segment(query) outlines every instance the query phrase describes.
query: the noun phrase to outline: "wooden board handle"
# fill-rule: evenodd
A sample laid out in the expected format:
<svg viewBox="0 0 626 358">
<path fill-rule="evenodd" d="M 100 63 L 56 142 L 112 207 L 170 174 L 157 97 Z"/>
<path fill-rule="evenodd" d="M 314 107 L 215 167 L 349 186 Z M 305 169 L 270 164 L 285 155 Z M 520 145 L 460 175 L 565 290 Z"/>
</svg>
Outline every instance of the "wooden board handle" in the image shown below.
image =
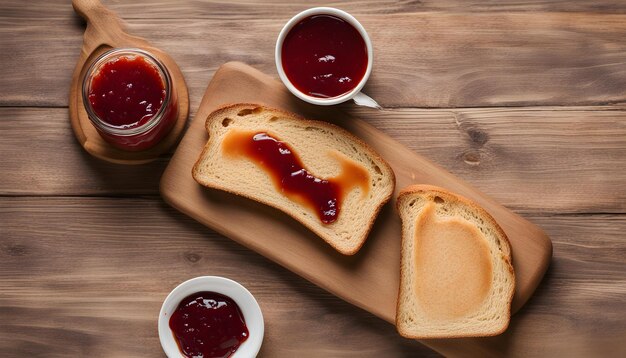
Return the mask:
<svg viewBox="0 0 626 358">
<path fill-rule="evenodd" d="M 123 24 L 120 18 L 113 12 L 109 10 L 98 0 L 72 0 L 72 6 L 76 12 L 87 21 L 88 25 L 87 31 L 94 31 L 103 38 L 114 39 L 123 33 Z"/>
</svg>

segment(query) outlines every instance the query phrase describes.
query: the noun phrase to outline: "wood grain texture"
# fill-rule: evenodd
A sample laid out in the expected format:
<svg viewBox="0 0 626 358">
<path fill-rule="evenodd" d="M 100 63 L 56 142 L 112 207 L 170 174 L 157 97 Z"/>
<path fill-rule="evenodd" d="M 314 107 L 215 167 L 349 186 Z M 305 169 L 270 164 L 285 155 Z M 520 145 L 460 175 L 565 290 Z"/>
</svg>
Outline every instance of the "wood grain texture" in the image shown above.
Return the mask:
<svg viewBox="0 0 626 358">
<path fill-rule="evenodd" d="M 339 300 L 225 238 L 219 236 L 171 209 L 158 199 L 88 198 L 17 199 L 2 198 L 0 204 L 0 238 L 0 347 L 3 357 L 32 356 L 158 356 L 162 354 L 157 335 L 157 317 L 163 298 L 180 282 L 197 275 L 219 275 L 238 280 L 255 295 L 261 306 L 266 320 L 266 332 L 261 357 L 309 356 L 365 357 L 435 355 L 417 343 L 398 336 L 393 326 Z M 66 222 L 68 217 L 75 218 L 71 223 Z"/>
<path fill-rule="evenodd" d="M 357 118 L 362 118 L 419 154 L 435 162 L 512 209 L 566 213 L 607 212 L 626 213 L 626 161 L 622 160 L 626 153 L 626 107 L 543 107 L 538 108 L 498 108 L 439 110 L 417 109 L 398 109 L 379 112 L 366 109 L 357 109 L 352 111 Z M 166 156 L 156 162 L 134 168 L 126 168 L 91 159 L 79 146 L 71 132 L 66 109 L 0 108 L 0 152 L 6 154 L 0 165 L 0 195 L 158 195 L 158 180 L 167 162 Z"/>
<path fill-rule="evenodd" d="M 160 348 L 156 333 L 156 319 L 162 300 L 177 283 L 196 275 L 222 275 L 240 281 L 257 297 L 266 318 L 267 332 L 261 357 L 311 356 L 364 357 L 412 357 L 433 355 L 415 342 L 398 337 L 393 326 L 341 301 L 233 242 L 214 233 L 155 199 L 110 198 L 2 198 L 0 202 L 0 314 L 0 349 L 5 357 L 86 355 L 107 356 L 159 356 Z M 523 343 L 490 347 L 510 356 L 616 356 L 625 349 L 623 317 L 626 313 L 626 268 L 623 264 L 626 248 L 622 233 L 626 230 L 626 215 L 546 215 L 528 213 L 530 219 L 544 228 L 553 239 L 555 250 L 554 262 L 534 297 L 513 319 L 504 341 Z M 488 337 L 487 344 L 497 341 Z"/>
<path fill-rule="evenodd" d="M 67 108 L 0 108 L 0 151 L 4 156 L 4 160 L 0 161 L 0 195 L 99 195 L 156 195 L 158 191 L 158 182 L 169 156 L 165 156 L 152 163 L 139 166 L 122 166 L 102 161 L 93 157 L 83 150 L 72 131 Z"/>
<path fill-rule="evenodd" d="M 431 11 L 443 11 L 459 13 L 494 12 L 583 12 L 612 14 L 619 13 L 626 13 L 626 4 L 620 1 L 608 0 L 442 0 L 397 1 L 393 0 L 370 1 L 348 0 L 339 2 L 296 0 L 276 0 L 264 1 L 262 6 L 255 0 L 192 0 L 180 1 L 174 0 L 118 1 L 102 1 L 110 9 L 123 14 L 126 19 L 184 18 L 193 19 L 203 19 L 215 17 L 236 16 L 242 19 L 257 18 L 279 18 L 285 15 L 294 14 L 308 7 L 321 6 L 329 6 L 338 7 L 355 15 L 407 13 Z M 4 0 L 0 5 L 0 14 L 16 18 L 58 18 L 71 16 L 72 12 L 66 0 L 38 0 L 26 2 L 18 0 Z M 45 3 L 46 12 L 39 11 Z"/>
<path fill-rule="evenodd" d="M 370 34 L 374 47 L 374 64 L 372 75 L 364 90 L 385 107 L 463 107 L 553 105 L 588 105 L 626 102 L 626 14 L 560 13 L 542 12 L 478 13 L 416 12 L 392 14 L 365 14 L 357 16 Z M 129 32 L 145 38 L 172 56 L 183 70 L 192 97 L 197 99 L 217 67 L 228 60 L 242 61 L 254 65 L 264 72 L 276 75 L 273 55 L 275 40 L 282 26 L 291 16 L 281 13 L 282 20 L 260 16 L 242 20 L 239 14 L 201 18 L 190 21 L 175 13 L 165 18 L 127 20 Z M 0 47 L 1 75 L 9 85 L 0 89 L 0 106 L 66 106 L 71 72 L 79 49 L 82 26 L 76 17 L 30 20 L 0 17 Z M 12 69 L 26 67 L 38 82 Z M 191 101 L 191 108 L 197 107 L 198 103 Z"/>
</svg>

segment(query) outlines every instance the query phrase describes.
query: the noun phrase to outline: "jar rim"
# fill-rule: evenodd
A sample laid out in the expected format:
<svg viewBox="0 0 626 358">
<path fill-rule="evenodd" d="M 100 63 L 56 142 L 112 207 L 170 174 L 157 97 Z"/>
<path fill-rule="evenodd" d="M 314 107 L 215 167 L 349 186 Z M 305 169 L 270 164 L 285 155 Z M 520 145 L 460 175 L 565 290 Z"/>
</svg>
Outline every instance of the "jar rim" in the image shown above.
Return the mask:
<svg viewBox="0 0 626 358">
<path fill-rule="evenodd" d="M 147 51 L 137 48 L 114 48 L 105 52 L 97 57 L 85 73 L 82 83 L 82 94 L 84 107 L 91 122 L 99 129 L 109 134 L 117 136 L 131 136 L 140 135 L 146 133 L 155 127 L 161 120 L 171 100 L 171 88 L 172 84 L 170 75 L 167 69 L 163 63 L 153 55 Z M 157 69 L 162 80 L 163 80 L 166 94 L 162 104 L 156 114 L 145 123 L 136 127 L 126 128 L 122 128 L 110 124 L 102 120 L 95 112 L 89 100 L 88 101 L 91 80 L 96 72 L 104 64 L 115 58 L 125 57 L 123 56 L 140 56 L 145 59 Z"/>
</svg>

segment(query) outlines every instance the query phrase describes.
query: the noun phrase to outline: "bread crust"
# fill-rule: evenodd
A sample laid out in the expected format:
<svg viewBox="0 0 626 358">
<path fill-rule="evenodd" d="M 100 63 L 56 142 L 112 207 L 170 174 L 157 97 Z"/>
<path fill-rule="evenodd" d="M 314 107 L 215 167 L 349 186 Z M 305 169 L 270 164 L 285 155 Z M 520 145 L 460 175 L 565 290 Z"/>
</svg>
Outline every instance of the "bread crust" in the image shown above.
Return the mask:
<svg viewBox="0 0 626 358">
<path fill-rule="evenodd" d="M 357 245 L 348 250 L 343 249 L 332 240 L 302 219 L 285 211 L 278 205 L 263 202 L 262 204 L 275 208 L 286 214 L 297 221 L 320 237 L 332 247 L 343 255 L 350 256 L 356 254 L 364 244 L 378 215 L 384 206 L 391 198 L 395 189 L 395 174 L 387 162 L 373 149 L 366 143 L 343 128 L 327 122 L 307 119 L 297 114 L 289 112 L 285 110 L 268 107 L 262 104 L 246 103 L 236 103 L 222 106 L 209 114 L 205 122 L 205 128 L 210 135 L 209 129 L 213 121 L 219 120 L 222 113 L 227 112 L 235 108 L 247 109 L 262 108 L 265 110 L 280 113 L 286 117 L 314 126 L 325 128 L 332 131 L 337 132 L 355 142 L 368 151 L 368 155 L 374 158 L 382 164 L 386 173 L 390 178 L 393 187 L 380 203 L 376 207 L 367 224 L 367 228 L 365 232 L 365 237 L 359 240 Z M 192 169 L 192 175 L 195 181 L 203 186 L 224 191 L 236 195 L 259 202 L 247 193 L 243 191 L 225 187 L 204 181 L 199 175 L 199 168 L 201 160 L 209 150 L 210 137 Z"/>
<path fill-rule="evenodd" d="M 426 184 L 413 184 L 404 188 L 399 192 L 396 203 L 396 209 L 399 215 L 406 199 L 412 194 L 417 194 L 422 193 L 430 199 L 439 196 L 450 202 L 459 202 L 470 207 L 480 213 L 481 217 L 486 220 L 495 228 L 498 233 L 498 238 L 509 247 L 509 256 L 503 255 L 505 261 L 509 272 L 514 278 L 514 284 L 513 289 L 507 298 L 507 324 L 503 326 L 500 330 L 484 334 L 477 335 L 471 334 L 447 334 L 425 335 L 415 335 L 401 329 L 398 324 L 400 313 L 400 297 L 403 283 L 408 278 L 404 277 L 403 270 L 400 271 L 400 282 L 396 304 L 396 327 L 399 334 L 406 338 L 421 339 L 455 338 L 474 337 L 484 337 L 495 336 L 503 333 L 509 326 L 511 315 L 511 307 L 512 301 L 516 287 L 515 275 L 512 263 L 512 256 L 510 242 L 506 234 L 491 215 L 483 208 L 469 199 L 449 191 L 440 187 Z M 403 267 L 408 256 L 404 249 L 404 245 L 401 245 L 401 258 L 400 267 Z M 407 224 L 405 220 L 401 220 L 402 234 L 406 228 Z"/>
</svg>

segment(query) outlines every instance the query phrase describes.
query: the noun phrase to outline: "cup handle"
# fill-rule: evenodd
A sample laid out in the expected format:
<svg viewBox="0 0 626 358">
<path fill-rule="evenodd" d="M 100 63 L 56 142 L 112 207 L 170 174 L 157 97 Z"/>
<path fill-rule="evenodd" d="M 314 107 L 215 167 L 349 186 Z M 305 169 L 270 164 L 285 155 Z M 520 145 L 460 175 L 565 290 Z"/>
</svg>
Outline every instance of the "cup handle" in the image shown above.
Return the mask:
<svg viewBox="0 0 626 358">
<path fill-rule="evenodd" d="M 359 92 L 352 98 L 356 105 L 382 110 L 383 108 L 372 98 L 365 94 L 361 92 Z"/>
</svg>

